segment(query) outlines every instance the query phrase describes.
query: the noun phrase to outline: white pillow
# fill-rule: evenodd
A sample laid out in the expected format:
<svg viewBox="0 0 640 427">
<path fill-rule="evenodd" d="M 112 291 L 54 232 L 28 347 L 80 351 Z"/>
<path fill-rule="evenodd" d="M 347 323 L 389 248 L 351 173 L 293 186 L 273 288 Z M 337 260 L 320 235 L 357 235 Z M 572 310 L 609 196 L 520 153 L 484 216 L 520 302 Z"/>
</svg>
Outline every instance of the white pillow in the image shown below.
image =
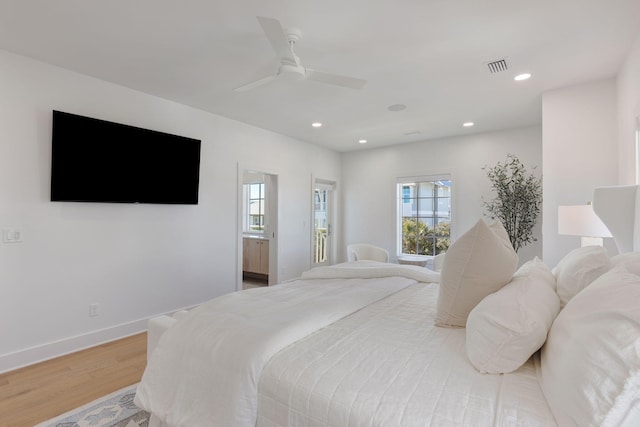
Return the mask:
<svg viewBox="0 0 640 427">
<path fill-rule="evenodd" d="M 557 291 L 561 301 L 561 308 L 566 305 L 568 301 L 601 275 L 610 270 L 611 266 L 610 260 L 607 256 L 604 248 L 600 246 L 586 246 L 574 250 L 568 253 L 556 266 L 552 271 L 556 277 Z"/>
<path fill-rule="evenodd" d="M 562 426 L 640 426 L 640 276 L 630 273 L 623 264 L 600 277 L 572 299 L 556 318 L 541 353 L 540 383 L 546 398 L 557 422 Z"/>
<path fill-rule="evenodd" d="M 619 254 L 610 258 L 611 266 L 614 267 L 621 264 L 624 264 L 629 272 L 640 275 L 640 252 L 631 252 L 627 253 Z"/>
<path fill-rule="evenodd" d="M 560 302 L 555 290 L 555 279 L 550 270 L 538 257 L 524 264 L 516 273 L 510 283 L 494 293 L 487 296 L 473 309 L 469 315 L 466 327 L 466 347 L 469 360 L 481 373 L 498 374 L 512 372 L 524 364 L 545 342 L 549 329 L 560 309 Z"/>
<path fill-rule="evenodd" d="M 552 290 L 556 291 L 557 286 L 556 283 L 556 279 L 550 268 L 541 259 L 536 256 L 533 260 L 528 261 L 519 268 L 514 275 L 514 277 L 532 275 L 537 280 L 550 286 Z"/>
<path fill-rule="evenodd" d="M 497 221 L 489 226 L 481 218 L 473 227 L 452 243 L 445 256 L 442 269 L 435 322 L 436 326 L 453 327 L 465 327 L 469 312 L 486 296 L 496 291 L 509 282 L 517 266 L 518 258 L 501 223 Z"/>
</svg>

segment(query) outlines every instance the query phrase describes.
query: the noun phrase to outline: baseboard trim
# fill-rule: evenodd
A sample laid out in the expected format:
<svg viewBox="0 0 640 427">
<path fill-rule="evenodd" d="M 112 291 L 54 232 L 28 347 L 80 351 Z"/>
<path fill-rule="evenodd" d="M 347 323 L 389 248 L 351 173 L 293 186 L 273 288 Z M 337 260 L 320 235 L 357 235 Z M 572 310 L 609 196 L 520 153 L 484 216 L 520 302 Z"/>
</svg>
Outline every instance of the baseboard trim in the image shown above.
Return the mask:
<svg viewBox="0 0 640 427">
<path fill-rule="evenodd" d="M 156 316 L 140 319 L 110 327 L 77 335 L 56 341 L 28 348 L 11 353 L 0 355 L 0 374 L 52 359 L 99 345 L 143 332 L 147 331 L 147 323 L 149 319 Z M 180 310 L 177 310 L 169 312 L 156 315 L 170 315 Z M 196 306 L 184 308 L 184 310 L 190 310 Z"/>
</svg>

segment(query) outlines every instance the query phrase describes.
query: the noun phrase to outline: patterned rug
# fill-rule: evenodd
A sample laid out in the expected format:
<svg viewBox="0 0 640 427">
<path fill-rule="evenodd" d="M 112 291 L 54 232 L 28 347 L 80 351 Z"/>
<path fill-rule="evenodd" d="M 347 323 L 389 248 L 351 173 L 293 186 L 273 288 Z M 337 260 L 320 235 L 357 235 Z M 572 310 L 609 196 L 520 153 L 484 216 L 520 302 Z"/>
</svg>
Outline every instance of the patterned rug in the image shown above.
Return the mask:
<svg viewBox="0 0 640 427">
<path fill-rule="evenodd" d="M 149 423 L 149 413 L 137 408 L 133 402 L 136 390 L 136 384 L 115 392 L 55 418 L 39 424 L 35 427 L 141 427 L 147 427 Z"/>
</svg>

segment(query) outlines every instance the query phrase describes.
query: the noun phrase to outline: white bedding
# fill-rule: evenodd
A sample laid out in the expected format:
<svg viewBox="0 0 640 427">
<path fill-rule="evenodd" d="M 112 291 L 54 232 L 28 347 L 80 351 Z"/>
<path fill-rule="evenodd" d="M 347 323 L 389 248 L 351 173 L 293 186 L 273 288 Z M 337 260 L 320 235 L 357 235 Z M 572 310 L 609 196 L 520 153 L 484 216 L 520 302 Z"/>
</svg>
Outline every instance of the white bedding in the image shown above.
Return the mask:
<svg viewBox="0 0 640 427">
<path fill-rule="evenodd" d="M 438 283 L 440 278 L 440 273 L 419 266 L 409 265 L 402 265 L 390 263 L 383 263 L 372 261 L 363 260 L 358 261 L 343 263 L 330 266 L 314 268 L 305 272 L 301 275 L 301 279 L 354 278 L 380 278 L 396 276 L 409 278 L 424 283 Z"/>
<path fill-rule="evenodd" d="M 540 389 L 532 360 L 509 375 L 481 375 L 466 359 L 464 329 L 439 328 L 433 327 L 438 285 L 419 282 L 439 280 L 439 275 L 420 267 L 360 262 L 310 270 L 300 280 L 272 287 L 239 292 L 217 298 L 196 309 L 180 320 L 163 335 L 149 362 L 136 396 L 136 404 L 167 426 L 257 426 L 265 427 L 288 426 L 554 426 L 555 422 Z"/>
<path fill-rule="evenodd" d="M 464 329 L 433 327 L 438 285 L 418 285 L 407 288 L 321 330 L 276 354 L 264 369 L 259 384 L 258 427 L 292 426 L 447 426 L 556 426 L 555 422 L 537 381 L 533 359 L 515 372 L 505 375 L 484 375 L 475 370 L 466 358 Z"/>
<path fill-rule="evenodd" d="M 360 269 L 358 277 L 367 277 L 363 270 L 370 271 L 371 279 L 358 278 L 342 279 L 337 277 L 353 274 L 352 268 L 325 268 L 328 279 L 320 279 L 322 269 L 314 269 L 309 275 L 315 277 L 269 288 L 255 289 L 226 295 L 215 299 L 195 309 L 169 329 L 161 338 L 150 359 L 134 400 L 138 406 L 153 413 L 160 421 L 170 426 L 255 426 L 257 415 L 257 386 L 263 367 L 278 351 L 320 329 L 370 304 L 417 283 L 415 279 L 432 280 L 436 277 L 422 269 L 424 274 L 419 277 L 412 266 L 368 266 L 375 268 L 361 269 L 367 263 L 356 263 Z M 399 277 L 405 270 L 413 278 Z"/>
</svg>

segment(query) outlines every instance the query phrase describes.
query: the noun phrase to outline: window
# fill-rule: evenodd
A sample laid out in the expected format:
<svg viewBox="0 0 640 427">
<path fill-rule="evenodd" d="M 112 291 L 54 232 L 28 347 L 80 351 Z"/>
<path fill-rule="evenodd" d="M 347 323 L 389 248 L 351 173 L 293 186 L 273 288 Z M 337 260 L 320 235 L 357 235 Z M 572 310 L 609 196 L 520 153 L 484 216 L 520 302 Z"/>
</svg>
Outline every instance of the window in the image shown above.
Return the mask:
<svg viewBox="0 0 640 427">
<path fill-rule="evenodd" d="M 451 180 L 449 175 L 433 177 L 403 178 L 398 179 L 397 187 L 398 201 L 398 252 L 402 254 L 435 255 L 446 251 L 450 244 L 451 204 Z"/>
<path fill-rule="evenodd" d="M 245 232 L 260 233 L 264 232 L 265 200 L 265 183 L 252 183 L 250 184 L 244 184 L 244 191 L 246 203 Z"/>
</svg>

